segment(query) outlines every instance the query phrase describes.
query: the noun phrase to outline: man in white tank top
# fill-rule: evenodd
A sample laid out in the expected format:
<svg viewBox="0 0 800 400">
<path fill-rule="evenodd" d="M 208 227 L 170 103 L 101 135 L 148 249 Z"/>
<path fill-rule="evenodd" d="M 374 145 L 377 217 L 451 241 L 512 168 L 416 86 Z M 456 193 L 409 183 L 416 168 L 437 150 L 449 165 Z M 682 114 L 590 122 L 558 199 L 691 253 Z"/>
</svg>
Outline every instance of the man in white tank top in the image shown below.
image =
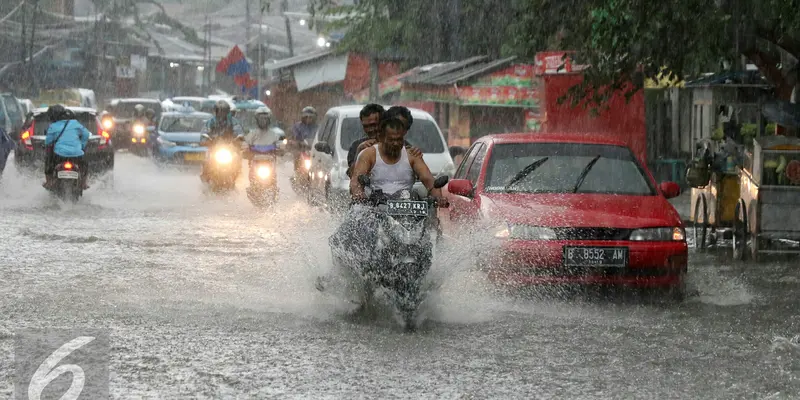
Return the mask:
<svg viewBox="0 0 800 400">
<path fill-rule="evenodd" d="M 416 180 L 414 176 L 417 176 L 432 196 L 438 199 L 442 199 L 441 189 L 433 189 L 434 178 L 421 155 L 410 154 L 404 147 L 404 139 L 407 129 L 403 121 L 397 118 L 392 118 L 381 122 L 381 131 L 378 137 L 378 144 L 364 150 L 359 156 L 353 170 L 350 186 L 351 194 L 354 199 L 364 199 L 364 190 L 358 182 L 358 176 L 369 173 L 373 188 L 380 189 L 386 194 L 394 194 L 401 190 L 411 190 Z"/>
</svg>

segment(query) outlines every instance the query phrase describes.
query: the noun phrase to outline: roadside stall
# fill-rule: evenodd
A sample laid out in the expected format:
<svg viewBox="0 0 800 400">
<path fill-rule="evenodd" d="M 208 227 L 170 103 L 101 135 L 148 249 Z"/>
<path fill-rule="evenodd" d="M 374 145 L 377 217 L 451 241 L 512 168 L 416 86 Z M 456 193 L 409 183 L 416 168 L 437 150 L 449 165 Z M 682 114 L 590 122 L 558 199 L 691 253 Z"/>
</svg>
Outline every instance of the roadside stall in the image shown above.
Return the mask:
<svg viewBox="0 0 800 400">
<path fill-rule="evenodd" d="M 757 261 L 760 254 L 800 254 L 800 247 L 796 246 L 800 239 L 800 174 L 800 138 L 777 136 L 769 136 L 755 139 L 752 151 L 746 151 L 744 164 L 740 176 L 740 199 L 736 202 L 734 214 L 733 254 L 736 259 L 745 259 L 747 254 L 746 248 L 749 244 L 749 253 L 752 259 Z"/>
<path fill-rule="evenodd" d="M 693 224 L 695 247 L 701 249 L 716 245 L 719 236 L 728 239 L 732 238 L 736 206 L 740 197 L 740 168 L 743 164 L 746 146 L 752 148 L 753 139 L 775 130 L 765 126 L 763 115 L 763 99 L 767 94 L 768 86 L 762 84 L 730 83 L 730 76 L 721 76 L 722 82 L 703 80 L 685 85 L 693 91 L 691 138 L 694 143 L 694 158 L 690 161 L 686 177 L 691 190 L 690 211 L 689 219 Z"/>
</svg>

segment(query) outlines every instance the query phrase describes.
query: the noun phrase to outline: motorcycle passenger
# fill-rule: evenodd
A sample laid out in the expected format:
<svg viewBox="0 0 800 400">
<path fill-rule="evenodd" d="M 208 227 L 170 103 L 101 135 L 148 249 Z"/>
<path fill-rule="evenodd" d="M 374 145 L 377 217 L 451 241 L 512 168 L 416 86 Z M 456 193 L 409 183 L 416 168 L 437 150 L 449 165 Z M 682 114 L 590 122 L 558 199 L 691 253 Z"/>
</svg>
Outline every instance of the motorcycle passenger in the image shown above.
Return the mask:
<svg viewBox="0 0 800 400">
<path fill-rule="evenodd" d="M 155 112 L 152 108 L 148 108 L 145 112 L 145 116 L 149 122 L 148 126 L 149 125 L 153 126 L 156 125 L 156 116 Z"/>
<path fill-rule="evenodd" d="M 46 181 L 43 187 L 50 188 L 55 182 L 52 176 L 56 166 L 62 162 L 69 161 L 76 165 L 81 172 L 81 182 L 84 190 L 88 189 L 87 181 L 88 171 L 87 164 L 84 159 L 84 152 L 91 133 L 79 121 L 75 119 L 73 114 L 60 105 L 55 105 L 48 108 L 47 115 L 51 123 L 47 130 L 45 144 L 47 154 L 45 166 L 45 173 Z"/>
<path fill-rule="evenodd" d="M 409 129 L 413 120 L 409 109 L 401 106 L 395 106 L 385 111 L 382 106 L 375 104 L 369 104 L 361 110 L 360 117 L 366 137 L 358 140 L 352 144 L 349 150 L 347 159 L 348 165 L 347 175 L 351 176 L 353 166 L 358 155 L 365 149 L 374 146 L 377 142 L 377 136 L 380 130 L 380 121 L 384 119 L 389 119 L 393 117 L 397 117 L 404 121 Z M 405 141 L 406 148 L 412 156 L 421 157 L 423 153 L 417 148 L 412 146 L 409 142 Z"/>
<path fill-rule="evenodd" d="M 240 135 L 244 135 L 244 131 L 239 121 L 232 117 L 230 104 L 223 100 L 219 100 L 214 107 L 214 116 L 207 123 L 201 133 L 206 134 L 211 138 L 211 143 L 202 142 L 201 145 L 210 147 L 216 140 L 231 141 Z M 208 164 L 209 158 L 203 165 L 201 173 L 201 180 L 205 182 L 209 179 L 208 172 Z"/>
<path fill-rule="evenodd" d="M 396 116 L 385 119 L 381 122 L 381 131 L 378 136 L 378 143 L 361 153 L 353 169 L 350 186 L 352 196 L 354 200 L 361 200 L 365 199 L 364 189 L 357 180 L 358 176 L 369 173 L 373 189 L 381 189 L 386 195 L 391 195 L 403 190 L 412 190 L 413 186 L 416 181 L 415 176 L 423 183 L 429 194 L 438 200 L 443 198 L 441 189 L 434 189 L 434 178 L 428 167 L 421 156 L 411 155 L 404 145 L 404 138 L 408 131 L 408 127 L 402 119 Z"/>
</svg>

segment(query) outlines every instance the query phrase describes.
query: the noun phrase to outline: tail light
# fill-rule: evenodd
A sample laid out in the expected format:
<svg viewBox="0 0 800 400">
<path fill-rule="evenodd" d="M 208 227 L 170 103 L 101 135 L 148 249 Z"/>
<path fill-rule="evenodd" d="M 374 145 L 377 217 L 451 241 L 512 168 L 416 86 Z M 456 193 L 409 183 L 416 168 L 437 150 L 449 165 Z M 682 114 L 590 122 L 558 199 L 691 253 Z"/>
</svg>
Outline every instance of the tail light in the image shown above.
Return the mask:
<svg viewBox="0 0 800 400">
<path fill-rule="evenodd" d="M 68 162 L 64 163 L 64 168 L 67 170 L 72 170 L 73 168 L 73 164 L 71 162 L 67 161 Z"/>
<path fill-rule="evenodd" d="M 34 130 L 34 123 L 32 123 L 30 127 L 21 134 L 20 139 L 21 141 L 28 150 L 32 150 L 33 148 L 32 142 L 32 138 Z"/>
<path fill-rule="evenodd" d="M 110 133 L 103 129 L 103 124 L 99 123 L 97 123 L 97 128 L 100 133 L 101 139 L 101 141 L 98 147 L 99 149 L 103 149 L 107 147 L 110 143 L 111 142 L 111 138 Z M 102 122 L 105 123 L 105 120 Z"/>
</svg>

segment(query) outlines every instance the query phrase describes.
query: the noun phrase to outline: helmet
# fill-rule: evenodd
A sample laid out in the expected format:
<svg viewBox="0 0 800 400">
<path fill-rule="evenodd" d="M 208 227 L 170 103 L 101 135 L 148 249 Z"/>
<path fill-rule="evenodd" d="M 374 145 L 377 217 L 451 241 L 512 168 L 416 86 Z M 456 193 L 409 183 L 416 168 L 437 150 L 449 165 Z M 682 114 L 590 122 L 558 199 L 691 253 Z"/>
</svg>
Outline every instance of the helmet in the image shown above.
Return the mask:
<svg viewBox="0 0 800 400">
<path fill-rule="evenodd" d="M 143 113 L 145 110 L 144 106 L 141 104 L 136 104 L 134 108 L 137 113 Z"/>
<path fill-rule="evenodd" d="M 314 107 L 310 106 L 304 107 L 301 113 L 302 116 L 315 116 L 318 114 L 317 113 Z"/>
<path fill-rule="evenodd" d="M 59 104 L 48 107 L 47 114 L 48 118 L 51 122 L 55 122 L 60 120 L 65 119 L 67 112 L 66 108 Z"/>
<path fill-rule="evenodd" d="M 151 118 L 155 117 L 155 112 L 152 108 L 148 108 L 145 113 L 145 114 L 147 117 L 153 119 Z"/>
<path fill-rule="evenodd" d="M 256 115 L 261 115 L 265 114 L 269 117 L 273 116 L 271 110 L 267 107 L 263 106 L 258 108 L 257 108 L 254 113 Z"/>
<path fill-rule="evenodd" d="M 224 100 L 219 100 L 215 103 L 214 108 L 214 112 L 223 111 L 226 113 L 230 113 L 231 112 L 231 108 L 229 103 Z"/>
</svg>

